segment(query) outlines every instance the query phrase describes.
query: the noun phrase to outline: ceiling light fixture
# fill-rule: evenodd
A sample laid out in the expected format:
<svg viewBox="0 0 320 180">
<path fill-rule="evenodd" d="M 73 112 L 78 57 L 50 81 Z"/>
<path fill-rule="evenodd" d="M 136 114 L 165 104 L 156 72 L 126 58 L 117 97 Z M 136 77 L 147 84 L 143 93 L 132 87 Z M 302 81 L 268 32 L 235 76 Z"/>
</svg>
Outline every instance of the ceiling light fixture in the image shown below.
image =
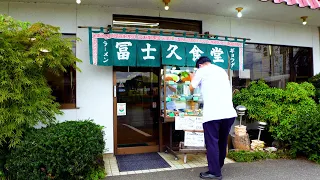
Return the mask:
<svg viewBox="0 0 320 180">
<path fill-rule="evenodd" d="M 81 0 L 76 0 L 76 3 L 79 4 L 81 3 Z"/>
<path fill-rule="evenodd" d="M 238 11 L 237 16 L 239 18 L 243 17 L 242 16 L 242 12 L 240 12 L 244 9 L 241 7 L 237 7 L 236 10 Z"/>
<path fill-rule="evenodd" d="M 307 23 L 307 20 L 308 16 L 302 16 L 301 18 L 303 22 L 301 23 L 304 25 L 308 24 Z"/>
<path fill-rule="evenodd" d="M 167 10 L 169 10 L 169 6 L 170 0 L 163 0 L 163 1 L 165 5 L 164 9 Z"/>
<path fill-rule="evenodd" d="M 151 23 L 139 22 L 123 21 L 117 21 L 113 20 L 113 25 L 124 26 L 141 26 L 146 27 L 144 26 L 151 27 L 155 27 L 159 26 L 159 23 Z"/>
</svg>

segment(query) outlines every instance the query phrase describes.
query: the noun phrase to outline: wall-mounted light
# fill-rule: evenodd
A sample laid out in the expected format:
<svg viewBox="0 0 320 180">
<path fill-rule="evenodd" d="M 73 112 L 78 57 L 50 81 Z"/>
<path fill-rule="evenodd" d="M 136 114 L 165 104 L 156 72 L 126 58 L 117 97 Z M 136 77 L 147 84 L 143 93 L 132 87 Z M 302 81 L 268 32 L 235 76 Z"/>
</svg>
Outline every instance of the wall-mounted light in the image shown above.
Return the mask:
<svg viewBox="0 0 320 180">
<path fill-rule="evenodd" d="M 243 17 L 242 16 L 242 12 L 240 12 L 244 9 L 241 7 L 237 7 L 236 10 L 238 11 L 237 16 L 239 18 Z"/>
<path fill-rule="evenodd" d="M 169 10 L 169 6 L 170 0 L 163 0 L 163 1 L 165 5 L 164 9 L 167 10 Z"/>
<path fill-rule="evenodd" d="M 76 3 L 79 4 L 81 3 L 81 0 L 76 0 Z"/>
<path fill-rule="evenodd" d="M 305 25 L 307 24 L 307 20 L 308 16 L 303 16 L 301 18 L 302 20 L 302 24 Z"/>
</svg>

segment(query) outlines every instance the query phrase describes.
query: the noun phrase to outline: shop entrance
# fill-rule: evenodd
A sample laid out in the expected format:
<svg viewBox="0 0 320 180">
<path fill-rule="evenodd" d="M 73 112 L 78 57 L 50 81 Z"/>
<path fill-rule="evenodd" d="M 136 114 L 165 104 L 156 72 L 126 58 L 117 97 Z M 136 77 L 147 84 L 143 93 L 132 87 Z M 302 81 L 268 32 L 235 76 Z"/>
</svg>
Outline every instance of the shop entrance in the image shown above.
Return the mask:
<svg viewBox="0 0 320 180">
<path fill-rule="evenodd" d="M 160 68 L 122 67 L 114 67 L 114 129 L 115 154 L 131 154 L 151 152 L 159 152 L 159 119 L 160 115 L 159 96 L 159 82 Z"/>
</svg>

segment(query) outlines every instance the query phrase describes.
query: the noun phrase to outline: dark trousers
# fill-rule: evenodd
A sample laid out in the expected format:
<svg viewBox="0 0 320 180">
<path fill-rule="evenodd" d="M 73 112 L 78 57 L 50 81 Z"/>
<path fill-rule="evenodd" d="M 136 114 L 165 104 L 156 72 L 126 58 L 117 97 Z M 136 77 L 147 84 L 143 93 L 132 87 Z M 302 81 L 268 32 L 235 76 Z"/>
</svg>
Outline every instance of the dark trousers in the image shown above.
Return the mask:
<svg viewBox="0 0 320 180">
<path fill-rule="evenodd" d="M 205 141 L 207 152 L 207 156 L 209 172 L 214 175 L 217 176 L 221 176 L 221 169 L 224 164 L 224 162 L 226 155 L 226 151 L 228 139 L 228 136 L 231 128 L 235 120 L 235 118 L 228 118 L 230 119 L 215 120 L 209 121 L 203 124 L 204 133 Z"/>
</svg>

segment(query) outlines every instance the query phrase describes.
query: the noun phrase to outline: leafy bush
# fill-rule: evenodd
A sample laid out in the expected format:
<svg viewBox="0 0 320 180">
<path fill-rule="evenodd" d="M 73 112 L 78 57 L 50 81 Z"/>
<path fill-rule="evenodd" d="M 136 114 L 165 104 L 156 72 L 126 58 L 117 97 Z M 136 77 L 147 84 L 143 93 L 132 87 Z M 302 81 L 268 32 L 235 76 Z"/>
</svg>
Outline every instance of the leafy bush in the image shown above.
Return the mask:
<svg viewBox="0 0 320 180">
<path fill-rule="evenodd" d="M 85 179 L 88 180 L 99 180 L 105 178 L 105 172 L 104 168 L 100 167 L 98 168 L 91 168 Z"/>
<path fill-rule="evenodd" d="M 240 91 L 241 92 L 234 95 L 234 101 L 235 105 L 243 105 L 247 107 L 247 116 L 252 120 L 268 122 L 268 127 L 274 138 L 279 141 L 291 150 L 292 157 L 301 154 L 306 156 L 315 161 L 319 161 L 320 147 L 320 125 L 320 114 L 316 103 L 313 98 L 315 94 L 315 89 L 312 84 L 307 82 L 300 84 L 289 82 L 285 89 L 271 88 L 262 81 L 251 83 L 249 87 Z"/>
<path fill-rule="evenodd" d="M 320 114 L 319 110 L 315 110 L 309 112 L 299 111 L 298 118 L 282 123 L 276 128 L 278 132 L 283 132 L 278 134 L 278 138 L 287 143 L 290 148 L 291 154 L 294 158 L 299 155 L 307 156 L 311 160 L 320 163 L 320 128 L 319 130 L 320 124 Z"/>
<path fill-rule="evenodd" d="M 4 146 L 0 146 L 0 180 L 5 179 L 6 175 L 5 177 L 5 168 L 4 168 L 6 161 L 6 157 L 8 156 L 9 152 L 8 146 L 6 145 L 2 145 Z"/>
<path fill-rule="evenodd" d="M 242 151 L 231 151 L 228 153 L 228 157 L 231 159 L 232 159 L 237 162 L 250 162 L 262 160 L 269 159 L 276 159 L 280 157 L 275 153 L 271 152 L 259 151 L 246 151 L 240 150 Z"/>
<path fill-rule="evenodd" d="M 266 84 L 262 81 L 254 82 L 253 80 L 247 88 L 241 89 L 240 93 L 236 93 L 233 97 L 233 101 L 235 105 L 242 105 L 246 106 L 247 110 L 247 115 L 250 121 L 254 121 L 273 122 L 275 123 L 279 121 L 279 117 L 281 114 L 281 108 L 278 102 L 282 101 L 283 97 L 283 90 L 276 88 L 271 88 Z"/>
<path fill-rule="evenodd" d="M 30 24 L 30 23 L 18 21 L 9 16 L 0 15 L 0 108 L 0 146 L 8 142 L 10 148 L 18 144 L 23 136 L 25 129 L 35 126 L 40 122 L 46 125 L 56 122 L 56 114 L 63 114 L 59 109 L 59 104 L 55 102 L 55 98 L 51 94 L 52 90 L 48 85 L 44 73 L 49 71 L 58 75 L 66 71 L 66 68 L 73 67 L 77 69 L 76 63 L 81 61 L 74 56 L 71 48 L 72 46 L 71 40 L 62 38 L 59 28 L 41 23 Z"/>
<path fill-rule="evenodd" d="M 103 166 L 102 154 L 104 147 L 104 143 L 102 127 L 95 124 L 90 121 L 68 121 L 63 123 L 52 125 L 46 128 L 38 129 L 32 129 L 26 133 L 24 140 L 14 149 L 12 151 L 7 159 L 6 168 L 13 179 L 29 180 L 48 179 L 84 179 L 95 171 L 99 171 Z"/>
<path fill-rule="evenodd" d="M 319 103 L 320 95 L 320 73 L 317 74 L 309 79 L 309 82 L 313 84 L 316 89 L 316 93 L 315 94 L 317 102 Z"/>
<path fill-rule="evenodd" d="M 317 109 L 317 105 L 312 98 L 314 96 L 315 92 L 314 86 L 311 84 L 306 82 L 301 84 L 294 83 L 292 82 L 288 83 L 286 89 L 271 88 L 261 80 L 260 81 L 251 83 L 248 88 L 243 89 L 238 93 L 234 95 L 233 100 L 235 105 L 243 105 L 247 107 L 247 115 L 251 120 L 258 121 L 263 121 L 268 123 L 270 130 L 275 138 L 278 139 L 282 136 L 283 131 L 277 131 L 276 127 L 281 124 L 285 124 L 297 118 L 300 111 L 306 113 Z M 290 131 L 290 125 L 286 128 Z"/>
</svg>

